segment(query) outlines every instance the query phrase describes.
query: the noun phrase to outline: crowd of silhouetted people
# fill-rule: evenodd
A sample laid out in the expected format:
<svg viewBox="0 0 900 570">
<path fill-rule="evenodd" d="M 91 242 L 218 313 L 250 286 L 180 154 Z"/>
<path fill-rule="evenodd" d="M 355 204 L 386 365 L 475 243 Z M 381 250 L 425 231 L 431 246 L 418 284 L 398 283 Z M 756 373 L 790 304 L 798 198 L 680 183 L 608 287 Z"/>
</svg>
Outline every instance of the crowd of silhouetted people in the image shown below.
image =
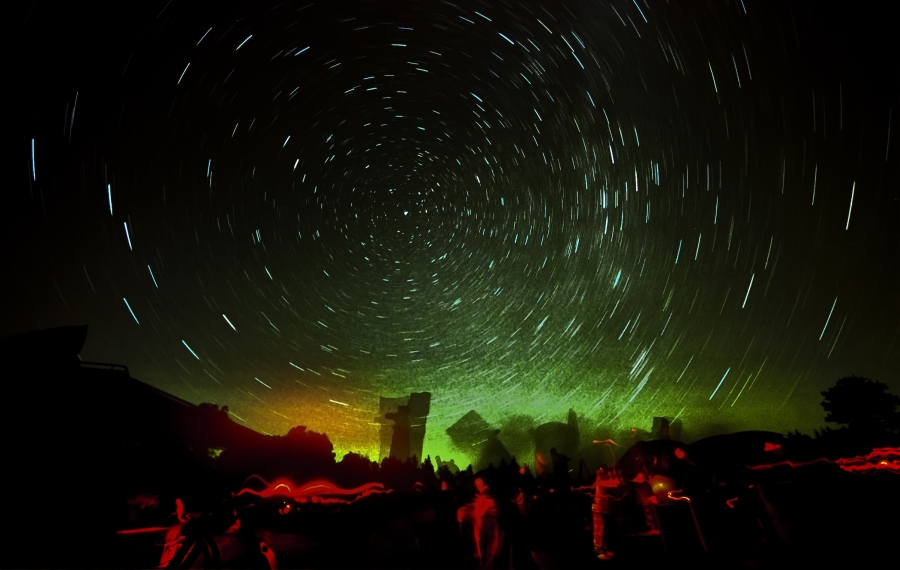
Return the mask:
<svg viewBox="0 0 900 570">
<path fill-rule="evenodd" d="M 900 471 L 900 448 L 889 448 L 843 463 L 827 459 L 792 461 L 791 442 L 767 432 L 745 432 L 689 445 L 671 440 L 639 441 L 615 461 L 595 471 L 553 450 L 552 468 L 537 474 L 532 466 L 514 461 L 474 472 L 443 461 L 436 470 L 432 460 L 386 458 L 379 464 L 353 453 L 334 463 L 312 453 L 302 474 L 268 465 L 265 475 L 239 476 L 238 462 L 216 466 L 227 454 L 182 467 L 202 471 L 161 493 L 123 497 L 117 548 L 123 566 L 270 568 L 312 567 L 335 568 L 554 568 L 614 566 L 684 558 L 705 567 L 771 567 L 783 564 L 842 559 L 862 561 L 884 551 L 895 525 L 889 517 L 900 505 L 892 488 Z M 321 444 L 320 434 L 297 432 L 295 446 L 302 437 Z"/>
<path fill-rule="evenodd" d="M 450 458 L 414 457 L 423 440 L 427 393 L 383 402 L 396 425 L 381 440 L 392 452 L 378 463 L 353 452 L 337 460 L 329 437 L 299 425 L 283 436 L 266 436 L 232 421 L 227 408 L 206 404 L 196 406 L 132 378 L 123 366 L 79 362 L 76 357 L 87 333 L 84 326 L 19 335 L 0 342 L 3 356 L 37 362 L 31 381 L 9 385 L 11 401 L 32 406 L 42 429 L 28 429 L 4 417 L 3 486 L 5 523 L 4 568 L 492 568 L 529 569 L 643 566 L 681 561 L 707 568 L 755 568 L 815 565 L 865 567 L 889 557 L 898 533 L 900 457 L 900 402 L 880 382 L 847 377 L 823 393 L 826 420 L 845 427 L 818 431 L 812 436 L 752 431 L 706 437 L 688 444 L 678 440 L 662 417 L 651 433 L 590 442 L 571 410 L 566 422 L 549 422 L 532 429 L 533 449 L 518 459 L 508 452 L 494 430 L 473 409 L 447 432 L 458 447 L 481 441 L 474 466 L 463 467 Z"/>
</svg>

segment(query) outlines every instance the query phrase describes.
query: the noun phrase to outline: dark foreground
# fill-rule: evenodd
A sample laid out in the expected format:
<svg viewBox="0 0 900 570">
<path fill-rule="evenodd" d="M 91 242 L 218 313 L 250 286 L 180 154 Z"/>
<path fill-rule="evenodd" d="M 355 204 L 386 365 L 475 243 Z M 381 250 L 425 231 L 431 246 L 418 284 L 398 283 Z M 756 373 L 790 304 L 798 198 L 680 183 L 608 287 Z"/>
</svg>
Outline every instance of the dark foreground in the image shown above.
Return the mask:
<svg viewBox="0 0 900 570">
<path fill-rule="evenodd" d="M 32 363 L 26 377 L 6 385 L 7 408 L 2 416 L 3 568 L 498 568 L 621 568 L 688 563 L 693 568 L 871 567 L 893 558 L 900 529 L 900 448 L 894 440 L 875 440 L 863 433 L 842 439 L 788 437 L 768 432 L 745 432 L 708 438 L 689 444 L 667 439 L 622 443 L 614 464 L 598 466 L 551 451 L 552 461 L 536 472 L 511 460 L 477 472 L 425 461 L 388 459 L 379 464 L 350 453 L 337 463 L 328 437 L 298 428 L 283 437 L 264 436 L 235 423 L 217 406 L 194 406 L 132 378 L 125 367 L 77 362 L 87 328 L 5 339 L 0 349 L 3 360 Z"/>
</svg>

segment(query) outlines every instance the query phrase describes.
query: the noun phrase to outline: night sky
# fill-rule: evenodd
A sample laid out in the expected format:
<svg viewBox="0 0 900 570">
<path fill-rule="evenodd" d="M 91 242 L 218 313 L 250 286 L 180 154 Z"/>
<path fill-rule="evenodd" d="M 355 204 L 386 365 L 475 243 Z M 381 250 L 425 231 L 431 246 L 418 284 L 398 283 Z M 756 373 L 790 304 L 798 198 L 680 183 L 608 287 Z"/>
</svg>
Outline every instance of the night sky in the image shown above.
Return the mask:
<svg viewBox="0 0 900 570">
<path fill-rule="evenodd" d="M 877 379 L 900 391 L 900 67 L 895 30 L 877 6 L 792 2 L 526 1 L 190 2 L 179 0 L 85 7 L 34 0 L 11 19 L 6 92 L 17 100 L 6 107 L 11 181 L 4 190 L 0 334 L 86 322 L 90 328 L 82 359 L 126 364 L 133 376 L 192 402 L 228 404 L 236 421 L 274 435 L 300 424 L 328 434 L 338 451 L 377 452 L 379 396 L 433 393 L 424 453 L 452 455 L 444 430 L 473 408 L 498 428 L 561 420 L 574 407 L 585 434 L 649 427 L 654 415 L 682 419 L 686 434 L 737 429 L 811 430 L 824 424 L 819 392 L 850 373 Z"/>
</svg>

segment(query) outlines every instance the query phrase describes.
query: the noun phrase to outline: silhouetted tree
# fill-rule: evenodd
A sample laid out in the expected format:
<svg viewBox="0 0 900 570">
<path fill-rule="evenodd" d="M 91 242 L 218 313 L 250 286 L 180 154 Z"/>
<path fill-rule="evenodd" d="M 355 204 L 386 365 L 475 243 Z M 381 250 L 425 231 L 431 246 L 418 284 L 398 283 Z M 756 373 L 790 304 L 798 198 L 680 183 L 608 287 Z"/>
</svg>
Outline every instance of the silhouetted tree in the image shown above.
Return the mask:
<svg viewBox="0 0 900 570">
<path fill-rule="evenodd" d="M 896 411 L 900 403 L 900 396 L 888 393 L 888 385 L 866 378 L 853 376 L 842 378 L 832 387 L 820 393 L 824 398 L 821 404 L 826 412 L 825 421 L 845 425 L 853 431 L 862 430 L 878 432 L 895 431 L 900 427 L 900 412 Z"/>
<path fill-rule="evenodd" d="M 356 452 L 347 452 L 337 465 L 336 478 L 335 483 L 340 483 L 347 487 L 354 487 L 377 480 L 379 476 L 379 464 Z"/>
<path fill-rule="evenodd" d="M 349 452 L 345 454 L 340 463 L 341 466 L 350 469 L 366 472 L 370 472 L 376 470 L 378 466 L 377 462 L 372 461 L 366 457 L 356 452 Z"/>
<path fill-rule="evenodd" d="M 198 408 L 202 410 L 216 411 L 220 411 L 220 406 L 216 404 L 208 402 L 205 402 L 198 405 Z"/>
<path fill-rule="evenodd" d="M 437 481 L 434 467 L 429 455 L 423 461 L 420 467 L 420 481 L 426 485 L 434 485 Z"/>
<path fill-rule="evenodd" d="M 308 456 L 315 457 L 326 457 L 333 461 L 335 456 L 332 443 L 327 436 L 328 435 L 309 430 L 304 426 L 297 426 L 290 429 L 288 433 L 284 436 L 284 441 L 289 448 Z"/>
<path fill-rule="evenodd" d="M 199 420 L 194 428 L 190 446 L 199 457 L 206 459 L 217 457 L 223 445 L 223 434 L 228 428 L 228 424 L 233 423 L 229 415 L 229 409 L 227 405 L 221 406 L 211 403 L 206 402 L 199 404 L 197 418 Z"/>
<path fill-rule="evenodd" d="M 229 407 L 226 405 L 219 407 L 218 405 L 211 403 L 205 402 L 198 405 L 198 407 L 201 414 L 219 418 L 223 420 L 227 419 L 230 420 L 229 413 Z"/>
</svg>

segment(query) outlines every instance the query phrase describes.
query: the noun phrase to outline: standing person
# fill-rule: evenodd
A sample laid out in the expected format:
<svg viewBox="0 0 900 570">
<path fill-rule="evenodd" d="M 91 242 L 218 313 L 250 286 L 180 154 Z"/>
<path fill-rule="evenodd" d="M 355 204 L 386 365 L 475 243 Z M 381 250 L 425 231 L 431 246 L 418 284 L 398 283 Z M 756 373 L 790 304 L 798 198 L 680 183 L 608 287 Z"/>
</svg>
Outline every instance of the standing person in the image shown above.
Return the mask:
<svg viewBox="0 0 900 570">
<path fill-rule="evenodd" d="M 605 516 L 609 511 L 609 504 L 610 498 L 606 491 L 606 487 L 615 485 L 615 481 L 607 479 L 602 466 L 597 471 L 594 488 L 594 498 L 592 506 L 593 530 L 593 541 L 595 554 L 599 560 L 609 560 L 615 555 L 607 549 L 605 521 Z"/>
<path fill-rule="evenodd" d="M 457 512 L 457 519 L 461 529 L 469 529 L 473 538 L 475 559 L 480 569 L 490 568 L 502 549 L 503 543 L 503 532 L 499 522 L 499 513 L 495 499 L 491 495 L 488 487 L 480 477 L 475 479 L 476 495 L 471 502 L 459 508 Z"/>
</svg>

